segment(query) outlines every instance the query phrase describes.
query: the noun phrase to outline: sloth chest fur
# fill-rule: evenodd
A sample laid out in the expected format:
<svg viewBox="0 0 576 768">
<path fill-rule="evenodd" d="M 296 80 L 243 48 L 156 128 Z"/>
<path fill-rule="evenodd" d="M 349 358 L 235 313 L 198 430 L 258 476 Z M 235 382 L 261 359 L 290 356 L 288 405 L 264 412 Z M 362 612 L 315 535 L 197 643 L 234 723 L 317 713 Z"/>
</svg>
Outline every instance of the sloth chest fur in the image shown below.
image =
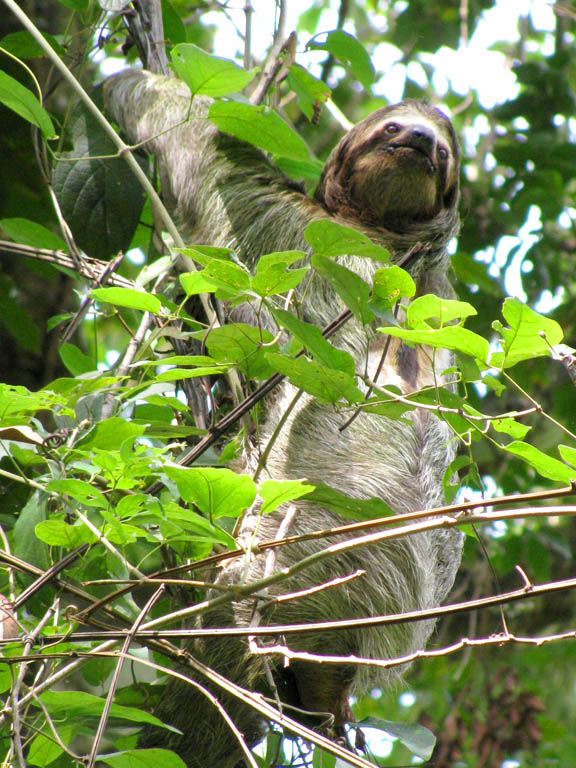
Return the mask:
<svg viewBox="0 0 576 768">
<path fill-rule="evenodd" d="M 266 461 L 265 474 L 272 478 L 306 479 L 313 482 L 326 484 L 345 494 L 360 499 L 381 498 L 397 513 L 429 508 L 442 504 L 443 475 L 455 452 L 450 443 L 451 429 L 432 412 L 421 409 L 410 410 L 400 419 L 389 419 L 382 415 L 362 412 L 347 426 L 352 409 L 339 410 L 319 403 L 304 393 L 293 408 L 289 408 L 298 390 L 285 381 L 280 390 L 268 403 L 267 418 L 258 442 L 263 450 L 281 419 L 285 420 Z M 452 354 L 446 350 L 434 350 L 428 347 L 409 347 L 400 340 L 370 333 L 356 349 L 356 371 L 366 370 L 368 380 L 376 385 L 373 395 L 389 401 L 398 390 L 404 397 L 426 387 L 435 388 L 447 385 L 444 373 L 452 364 Z"/>
<path fill-rule="evenodd" d="M 444 374 L 453 364 L 453 355 L 449 350 L 441 349 L 435 349 L 425 345 L 410 347 L 400 339 L 390 338 L 383 334 L 380 334 L 371 342 L 368 355 L 368 377 L 378 386 L 384 387 L 393 385 L 399 389 L 404 396 L 425 388 L 434 388 L 446 385 L 447 380 Z M 384 363 L 381 362 L 384 354 Z"/>
<path fill-rule="evenodd" d="M 450 429 L 432 414 L 420 411 L 406 415 L 401 419 L 389 419 L 379 415 L 360 413 L 352 423 L 345 427 L 351 413 L 350 409 L 340 412 L 322 406 L 305 394 L 290 414 L 267 459 L 265 474 L 273 478 L 307 479 L 312 482 L 323 483 L 351 497 L 360 499 L 381 498 L 397 513 L 429 508 L 442 503 L 442 479 L 453 453 L 450 444 Z M 287 383 L 270 412 L 260 444 L 264 446 L 297 391 Z"/>
</svg>

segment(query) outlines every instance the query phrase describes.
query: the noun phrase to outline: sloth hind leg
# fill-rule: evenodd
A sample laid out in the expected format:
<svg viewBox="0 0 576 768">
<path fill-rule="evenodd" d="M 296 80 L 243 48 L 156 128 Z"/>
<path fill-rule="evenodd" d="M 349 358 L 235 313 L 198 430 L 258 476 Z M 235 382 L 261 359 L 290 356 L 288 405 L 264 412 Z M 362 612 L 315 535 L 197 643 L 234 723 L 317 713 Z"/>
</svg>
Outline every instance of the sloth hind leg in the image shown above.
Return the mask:
<svg viewBox="0 0 576 768">
<path fill-rule="evenodd" d="M 353 721 L 353 716 L 348 701 L 351 687 L 355 674 L 354 666 L 340 666 L 329 664 L 322 668 L 315 662 L 292 661 L 291 670 L 295 680 L 301 708 L 307 712 L 327 713 L 333 716 L 333 727 L 338 728 L 348 722 Z"/>
</svg>

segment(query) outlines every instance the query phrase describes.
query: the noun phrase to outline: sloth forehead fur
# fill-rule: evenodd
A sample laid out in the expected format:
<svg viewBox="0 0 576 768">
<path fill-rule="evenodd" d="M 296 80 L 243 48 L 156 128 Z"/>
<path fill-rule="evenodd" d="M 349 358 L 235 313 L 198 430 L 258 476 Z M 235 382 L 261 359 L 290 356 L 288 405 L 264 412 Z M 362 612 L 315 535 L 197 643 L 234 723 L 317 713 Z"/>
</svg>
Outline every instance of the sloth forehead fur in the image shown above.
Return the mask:
<svg viewBox="0 0 576 768">
<path fill-rule="evenodd" d="M 356 125 L 339 143 L 328 159 L 315 196 L 332 213 L 355 216 L 367 224 L 402 231 L 412 222 L 430 220 L 443 211 L 456 205 L 458 194 L 459 150 L 453 128 L 447 116 L 426 102 L 408 100 L 399 104 L 378 110 Z"/>
</svg>

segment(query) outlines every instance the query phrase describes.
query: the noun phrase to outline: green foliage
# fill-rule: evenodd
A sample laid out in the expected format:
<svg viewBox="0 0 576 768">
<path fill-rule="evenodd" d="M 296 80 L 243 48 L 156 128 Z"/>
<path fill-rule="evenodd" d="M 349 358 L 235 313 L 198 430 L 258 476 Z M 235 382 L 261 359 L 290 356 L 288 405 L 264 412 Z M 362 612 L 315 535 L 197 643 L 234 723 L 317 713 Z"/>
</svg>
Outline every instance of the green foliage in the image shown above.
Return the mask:
<svg viewBox="0 0 576 768">
<path fill-rule="evenodd" d="M 376 245 L 364 234 L 347 226 L 342 225 L 330 220 L 318 220 L 310 223 L 307 227 L 305 233 L 306 240 L 316 253 L 326 257 L 333 257 L 353 253 L 358 256 L 365 256 L 386 263 L 389 255 L 387 251 L 380 246 Z"/>
<path fill-rule="evenodd" d="M 56 137 L 55 130 L 51 119 L 49 115 L 36 98 L 28 89 L 24 87 L 16 80 L 4 72 L 0 72 L 0 101 L 19 115 L 37 127 L 41 130 L 46 139 L 52 139 Z"/>
<path fill-rule="evenodd" d="M 71 137 L 72 150 L 61 153 L 53 171 L 52 180 L 63 214 L 74 232 L 79 246 L 95 257 L 107 259 L 116 252 L 128 249 L 144 206 L 144 194 L 134 175 L 125 163 L 114 157 L 116 148 L 99 123 L 84 105 L 77 105 L 67 126 L 67 134 Z"/>
<path fill-rule="evenodd" d="M 516 93 L 498 106 L 486 106 L 472 89 L 464 100 L 450 81 L 440 96 L 432 91 L 438 73 L 428 53 L 458 45 L 463 23 L 455 3 L 418 0 L 384 9 L 383 4 L 353 2 L 345 31 L 320 28 L 324 3 L 313 4 L 300 16 L 300 29 L 314 38 L 286 66 L 266 105 L 253 106 L 240 96 L 213 103 L 209 117 L 216 126 L 270 153 L 288 173 L 313 181 L 339 130 L 320 108 L 330 95 L 351 120 L 385 103 L 361 90 L 381 92 L 370 56 L 379 53 L 383 18 L 407 74 L 405 95 L 439 100 L 454 111 L 457 132 L 464 137 L 463 229 L 453 264 L 459 301 L 415 294 L 414 280 L 364 234 L 331 221 L 314 221 L 305 232 L 313 257 L 298 251 L 264 254 L 250 274 L 230 250 L 196 246 L 177 252 L 198 264 L 197 271 L 174 274 L 175 255 L 162 256 L 150 234 L 151 216 L 137 183 L 95 121 L 81 108 L 68 115 L 68 97 L 52 96 L 51 81 L 41 78 L 42 100 L 24 68 L 3 55 L 0 83 L 3 163 L 0 226 L 9 246 L 21 248 L 4 257 L 0 289 L 1 322 L 0 457 L 3 593 L 18 601 L 19 632 L 31 641 L 1 641 L 0 691 L 15 694 L 30 765 L 62 767 L 77 764 L 76 744 L 92 744 L 116 660 L 96 654 L 102 637 L 80 636 L 78 629 L 126 630 L 135 625 L 152 588 L 142 574 L 172 575 L 172 570 L 236 547 L 233 531 L 238 517 L 257 504 L 264 515 L 298 498 L 333 509 L 350 520 L 365 521 L 391 515 L 383 501 L 350 499 L 331 488 L 299 481 L 258 480 L 232 470 L 244 430 L 259 429 L 260 404 L 189 468 L 177 464 L 187 444 L 203 439 L 231 410 L 231 394 L 224 377 L 237 371 L 250 392 L 278 373 L 323 404 L 404 419 L 419 408 L 451 423 L 462 450 L 444 479 L 449 500 L 457 499 L 453 473 L 460 472 L 464 493 L 535 494 L 572 483 L 576 475 L 572 359 L 552 354 L 553 348 L 576 337 L 573 275 L 575 54 L 571 16 L 556 17 L 555 38 L 524 16 L 520 42 L 498 41 L 492 47 L 515 61 Z M 437 738 L 434 759 L 476 768 L 480 755 L 491 755 L 495 768 L 510 759 L 522 766 L 569 765 L 575 751 L 572 646 L 552 639 L 574 629 L 574 601 L 560 592 L 543 602 L 522 600 L 505 608 L 509 632 L 551 642 L 513 647 L 507 634 L 498 649 L 487 640 L 503 626 L 496 610 L 478 612 L 475 625 L 456 615 L 441 625 L 435 645 L 446 648 L 463 636 L 484 639 L 487 647 L 417 663 L 412 681 L 415 702 L 408 706 L 392 694 L 355 702 L 357 721 L 390 734 L 390 754 L 378 758 L 379 765 L 408 765 L 414 754 L 427 761 Z M 434 356 L 437 349 L 455 350 L 454 391 L 434 386 L 406 395 L 384 381 L 373 393 L 347 353 L 286 308 L 290 292 L 311 277 L 328 282 L 359 322 L 379 322 L 380 331 Z M 457 600 L 519 587 L 517 566 L 538 583 L 573 578 L 574 525 L 557 498 L 554 515 L 492 522 L 469 537 Z M 196 42 L 209 46 L 215 27 L 198 23 L 203 4 L 162 4 L 173 67 L 196 94 L 228 98 L 250 84 L 258 71 L 207 53 Z M 98 761 L 111 766 L 182 766 L 181 760 L 165 750 L 137 750 L 133 725 L 157 720 L 147 713 L 158 686 L 141 681 L 141 656 L 129 649 L 136 679 L 125 674 L 118 683 Z M 50 4 L 48 46 L 70 67 L 69 53 L 89 49 L 102 16 L 83 0 Z M 197 294 L 250 308 L 255 320 L 211 328 L 194 319 Z M 28 33 L 9 31 L 0 43 L 13 57 L 46 66 L 46 53 Z M 144 268 L 125 259 L 114 283 L 99 284 L 96 258 L 107 259 L 134 246 L 146 251 Z M 53 160 L 52 181 L 60 209 L 54 214 L 37 168 L 29 128 L 35 125 L 43 159 Z M 50 328 L 79 309 L 76 290 L 91 303 L 72 341 L 62 342 Z M 104 57 L 123 56 L 124 30 L 116 13 L 100 39 Z M 381 263 L 372 284 L 349 270 L 338 258 L 352 253 Z M 49 264 L 19 260 L 35 251 L 73 254 L 75 259 Z M 472 38 L 488 0 L 468 3 L 468 38 Z M 198 381 L 201 403 L 210 402 L 207 419 L 198 427 L 190 390 Z M 90 659 L 62 684 L 50 675 L 81 656 Z M 178 607 L 163 593 L 149 615 L 159 617 Z M 306 52 L 325 52 L 325 85 Z M 281 737 L 272 733 L 262 765 L 273 764 Z M 316 748 L 310 759 L 315 766 L 336 765 L 335 757 Z M 543 222 L 528 250 L 525 229 L 535 214 Z M 84 77 L 94 84 L 101 78 L 83 51 Z M 205 594 L 197 583 L 186 594 L 201 607 Z M 3 760 L 16 762 L 7 738 L 2 741 Z M 139 335 L 144 313 L 153 316 L 146 333 Z M 545 500 L 518 498 L 536 510 Z M 119 10 L 124 3 L 101 3 L 99 8 Z M 484 549 L 500 583 L 494 586 Z M 271 109 L 280 96 L 285 116 Z M 109 368 L 116 354 L 125 365 Z M 520 298 L 505 297 L 511 284 Z M 37 653 L 28 668 L 20 659 Z M 37 698 L 34 685 L 48 682 Z"/>
<path fill-rule="evenodd" d="M 291 129 L 289 125 L 282 120 L 277 113 L 265 106 L 255 106 L 238 102 L 215 102 L 211 107 L 209 113 L 210 120 L 223 132 L 229 133 L 266 151 L 277 157 L 287 158 L 295 160 L 308 160 L 310 156 L 309 150 L 302 138 Z"/>
<path fill-rule="evenodd" d="M 291 89 L 295 94 L 300 108 L 309 120 L 313 120 L 316 112 L 321 104 L 325 103 L 330 98 L 331 92 L 325 83 L 315 77 L 303 67 L 296 64 L 292 64 L 289 71 L 288 82 Z"/>
<path fill-rule="evenodd" d="M 320 43 L 316 40 L 310 41 L 306 46 L 312 50 L 323 50 L 327 51 L 342 62 L 348 65 L 352 73 L 368 91 L 374 82 L 375 76 L 374 68 L 367 52 L 360 42 L 353 36 L 340 30 L 335 30 L 328 33 L 324 42 Z"/>
<path fill-rule="evenodd" d="M 235 62 L 210 55 L 195 45 L 188 43 L 183 43 L 175 47 L 171 52 L 172 64 L 177 75 L 187 83 L 193 96 L 200 94 L 215 97 L 222 97 L 243 89 L 254 77 L 258 70 L 248 72 L 239 67 Z"/>
</svg>

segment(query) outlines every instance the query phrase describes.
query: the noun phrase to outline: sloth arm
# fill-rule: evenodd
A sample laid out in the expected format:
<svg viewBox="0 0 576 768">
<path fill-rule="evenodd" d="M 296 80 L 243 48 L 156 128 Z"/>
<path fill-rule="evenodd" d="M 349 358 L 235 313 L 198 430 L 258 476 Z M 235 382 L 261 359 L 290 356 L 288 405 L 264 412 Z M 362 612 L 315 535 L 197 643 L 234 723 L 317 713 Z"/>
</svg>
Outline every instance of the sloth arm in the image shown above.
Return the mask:
<svg viewBox="0 0 576 768">
<path fill-rule="evenodd" d="M 200 95 L 192 99 L 188 87 L 177 79 L 158 76 L 138 70 L 129 70 L 108 79 L 104 86 L 106 110 L 122 128 L 131 143 L 144 145 L 145 150 L 159 157 L 163 195 L 168 207 L 176 216 L 186 239 L 195 243 L 234 248 L 250 268 L 263 253 L 304 247 L 302 231 L 311 219 L 327 215 L 320 205 L 309 198 L 259 151 L 250 145 L 220 132 L 207 118 L 211 100 Z"/>
</svg>

